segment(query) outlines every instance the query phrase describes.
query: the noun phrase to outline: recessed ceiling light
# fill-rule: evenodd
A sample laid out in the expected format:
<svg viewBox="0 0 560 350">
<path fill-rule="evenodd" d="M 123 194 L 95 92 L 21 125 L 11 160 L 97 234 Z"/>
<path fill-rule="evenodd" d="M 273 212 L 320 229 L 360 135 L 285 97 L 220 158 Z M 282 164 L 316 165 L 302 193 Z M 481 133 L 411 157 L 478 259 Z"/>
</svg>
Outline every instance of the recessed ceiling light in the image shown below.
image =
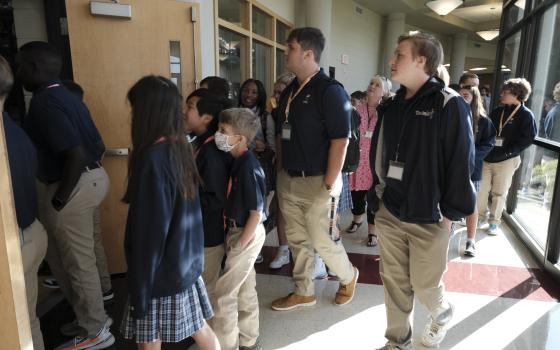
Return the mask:
<svg viewBox="0 0 560 350">
<path fill-rule="evenodd" d="M 438 14 L 438 15 L 443 16 L 447 15 L 449 13 L 458 7 L 463 4 L 464 0 L 433 0 L 425 3 L 425 5 Z"/>
<path fill-rule="evenodd" d="M 477 67 L 469 69 L 471 71 L 482 71 L 488 69 L 485 67 Z"/>
<path fill-rule="evenodd" d="M 511 69 L 507 68 L 504 68 L 500 70 L 503 72 L 511 72 Z"/>
<path fill-rule="evenodd" d="M 443 65 L 445 67 L 450 67 L 450 64 L 448 63 Z"/>
<path fill-rule="evenodd" d="M 495 29 L 491 30 L 477 31 L 476 33 L 485 40 L 488 41 L 490 41 L 499 36 L 499 31 L 498 29 Z"/>
</svg>

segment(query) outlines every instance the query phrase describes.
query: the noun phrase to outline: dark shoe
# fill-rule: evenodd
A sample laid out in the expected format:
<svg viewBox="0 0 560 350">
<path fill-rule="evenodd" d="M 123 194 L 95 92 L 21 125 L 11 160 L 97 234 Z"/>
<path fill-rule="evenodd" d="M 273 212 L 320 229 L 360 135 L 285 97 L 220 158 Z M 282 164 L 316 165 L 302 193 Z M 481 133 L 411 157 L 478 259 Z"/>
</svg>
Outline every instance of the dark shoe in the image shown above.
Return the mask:
<svg viewBox="0 0 560 350">
<path fill-rule="evenodd" d="M 369 247 L 373 247 L 377 245 L 378 243 L 378 239 L 376 235 L 374 234 L 368 234 L 368 239 L 366 243 L 367 246 Z"/>
<path fill-rule="evenodd" d="M 108 302 L 113 300 L 114 296 L 114 292 L 112 288 L 111 289 L 107 291 L 102 293 L 103 299 L 104 302 Z"/>
<path fill-rule="evenodd" d="M 60 288 L 58 283 L 56 279 L 53 277 L 48 277 L 43 280 L 42 285 L 47 288 L 53 289 L 57 289 Z"/>
<path fill-rule="evenodd" d="M 261 264 L 264 260 L 263 256 L 261 256 L 263 255 L 259 253 L 259 256 L 258 254 L 256 261 L 255 259 L 255 264 Z"/>
<path fill-rule="evenodd" d="M 364 222 L 360 222 L 358 223 L 354 221 L 352 221 L 350 225 L 346 230 L 346 233 L 355 233 L 358 229 L 363 223 Z"/>
<path fill-rule="evenodd" d="M 464 255 L 470 257 L 474 257 L 476 254 L 476 250 L 474 242 L 468 241 L 466 243 L 466 247 L 464 253 Z"/>
<path fill-rule="evenodd" d="M 240 345 L 239 350 L 262 350 L 262 345 L 259 338 L 254 345 L 250 346 L 241 346 Z"/>
</svg>

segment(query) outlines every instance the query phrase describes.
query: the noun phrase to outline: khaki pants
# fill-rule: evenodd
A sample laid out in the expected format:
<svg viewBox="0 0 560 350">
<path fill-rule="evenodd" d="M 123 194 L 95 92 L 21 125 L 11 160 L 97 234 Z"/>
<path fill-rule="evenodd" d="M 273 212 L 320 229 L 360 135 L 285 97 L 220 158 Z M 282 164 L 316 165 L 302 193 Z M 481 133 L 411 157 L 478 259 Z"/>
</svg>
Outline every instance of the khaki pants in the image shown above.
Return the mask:
<svg viewBox="0 0 560 350">
<path fill-rule="evenodd" d="M 44 350 L 43 336 L 40 328 L 40 324 L 36 314 L 37 297 L 38 289 L 38 272 L 39 266 L 46 255 L 48 238 L 45 230 L 42 224 L 36 219 L 32 224 L 23 230 L 22 255 L 22 260 L 25 278 L 26 292 L 33 343 L 34 350 Z"/>
<path fill-rule="evenodd" d="M 294 259 L 293 277 L 296 285 L 295 293 L 299 295 L 310 296 L 315 294 L 313 281 L 314 271 L 314 250 L 316 250 L 330 270 L 334 271 L 343 285 L 352 282 L 354 271 L 343 246 L 337 244 L 331 239 L 330 230 L 336 229 L 336 205 L 342 189 L 342 178 L 338 177 L 330 193 L 324 188 L 323 176 L 303 177 L 291 177 L 283 171 L 278 174 L 277 189 L 280 208 L 286 223 L 285 231 Z"/>
<path fill-rule="evenodd" d="M 104 293 L 110 291 L 112 288 L 111 278 L 108 269 L 107 260 L 104 248 L 102 241 L 101 229 L 100 212 L 99 206 L 94 209 L 93 213 L 94 235 L 94 248 L 96 259 L 96 264 L 100 280 L 102 292 Z"/>
<path fill-rule="evenodd" d="M 48 185 L 40 184 L 38 188 L 40 217 L 47 230 L 49 241 L 47 252 L 47 260 L 54 276 L 57 280 L 63 293 L 72 306 L 80 326 L 87 331 L 88 336 L 95 336 L 104 324 L 107 318 L 103 303 L 99 274 L 96 261 L 94 231 L 94 212 L 106 195 L 108 190 L 109 182 L 108 176 L 102 167 L 82 174 L 71 195 L 65 207 L 57 212 L 50 203 L 58 187 L 58 183 Z"/>
<path fill-rule="evenodd" d="M 394 345 L 399 345 L 405 348 L 409 347 L 412 334 L 410 322 L 410 316 L 413 308 L 414 294 L 418 297 L 420 301 L 436 319 L 444 301 L 444 286 L 442 280 L 447 264 L 447 255 L 450 233 L 447 227 L 440 223 L 430 224 L 411 224 L 402 222 L 381 205 L 380 209 L 376 214 L 376 224 L 378 231 L 381 262 L 380 272 L 384 287 L 387 321 L 386 338 Z"/>
<path fill-rule="evenodd" d="M 486 218 L 486 212 L 488 208 L 488 202 L 489 192 L 492 196 L 488 223 L 499 225 L 501 221 L 502 214 L 514 173 L 521 164 L 520 155 L 501 162 L 493 163 L 483 162 L 482 178 L 480 190 L 477 196 L 477 210 L 480 218 Z"/>
<path fill-rule="evenodd" d="M 216 246 L 204 248 L 204 269 L 202 275 L 203 280 L 205 284 L 208 295 L 213 306 L 215 308 L 216 303 L 215 294 L 215 289 L 216 283 L 220 275 L 222 267 L 222 262 L 226 252 L 225 244 L 221 244 Z"/>
<path fill-rule="evenodd" d="M 243 228 L 230 229 L 226 242 L 227 256 L 223 273 L 216 282 L 215 289 L 216 302 L 215 307 L 215 316 L 211 321 L 211 325 L 219 340 L 222 350 L 236 350 L 241 346 L 251 347 L 255 344 L 259 335 L 259 305 L 257 296 L 254 263 L 265 241 L 265 228 L 260 223 L 255 231 L 254 237 L 244 248 L 240 248 L 238 244 Z"/>
</svg>

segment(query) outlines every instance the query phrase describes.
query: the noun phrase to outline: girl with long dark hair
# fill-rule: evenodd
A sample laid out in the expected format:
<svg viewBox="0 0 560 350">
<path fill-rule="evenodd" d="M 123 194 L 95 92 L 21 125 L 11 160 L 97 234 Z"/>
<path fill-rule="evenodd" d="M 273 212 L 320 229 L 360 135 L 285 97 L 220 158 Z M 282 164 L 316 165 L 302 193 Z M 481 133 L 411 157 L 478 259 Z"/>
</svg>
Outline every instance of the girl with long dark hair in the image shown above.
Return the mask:
<svg viewBox="0 0 560 350">
<path fill-rule="evenodd" d="M 127 98 L 132 108 L 132 124 L 131 128 L 132 148 L 129 160 L 128 185 L 123 199 L 129 206 L 125 235 L 125 250 L 128 269 L 128 300 L 121 327 L 124 338 L 135 339 L 140 349 L 161 349 L 161 342 L 179 342 L 191 335 L 202 349 L 220 349 L 217 338 L 205 320 L 211 317 L 213 313 L 201 276 L 203 261 L 203 230 L 200 204 L 198 196 L 199 177 L 191 147 L 184 136 L 184 130 L 181 97 L 177 88 L 170 80 L 159 76 L 146 76 L 138 81 L 128 92 Z"/>
<path fill-rule="evenodd" d="M 470 177 L 478 194 L 482 177 L 483 160 L 493 148 L 495 142 L 496 132 L 491 120 L 488 118 L 484 109 L 482 97 L 477 86 L 462 86 L 459 91 L 460 94 L 471 107 L 473 133 L 475 144 L 475 168 Z M 467 239 L 464 254 L 465 256 L 474 257 L 476 253 L 475 242 L 475 237 L 477 228 L 478 212 L 475 210 L 473 214 L 469 215 L 466 219 L 467 231 Z"/>
</svg>

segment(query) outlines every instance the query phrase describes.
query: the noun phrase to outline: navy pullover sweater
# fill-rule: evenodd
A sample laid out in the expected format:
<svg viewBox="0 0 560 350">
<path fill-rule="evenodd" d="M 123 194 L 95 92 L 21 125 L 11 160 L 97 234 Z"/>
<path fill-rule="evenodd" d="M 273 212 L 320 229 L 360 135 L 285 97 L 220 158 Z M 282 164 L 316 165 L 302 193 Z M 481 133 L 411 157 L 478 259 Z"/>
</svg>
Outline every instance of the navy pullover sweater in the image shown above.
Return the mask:
<svg viewBox="0 0 560 350">
<path fill-rule="evenodd" d="M 170 146 L 168 141 L 153 146 L 142 155 L 131 183 L 132 189 L 125 233 L 125 250 L 128 269 L 127 275 L 132 316 L 137 319 L 145 316 L 151 298 L 175 295 L 193 285 L 201 274 L 203 267 L 203 230 L 200 204 L 198 196 L 191 200 L 186 200 L 181 194 L 172 176 L 173 166 L 169 160 Z"/>
</svg>

